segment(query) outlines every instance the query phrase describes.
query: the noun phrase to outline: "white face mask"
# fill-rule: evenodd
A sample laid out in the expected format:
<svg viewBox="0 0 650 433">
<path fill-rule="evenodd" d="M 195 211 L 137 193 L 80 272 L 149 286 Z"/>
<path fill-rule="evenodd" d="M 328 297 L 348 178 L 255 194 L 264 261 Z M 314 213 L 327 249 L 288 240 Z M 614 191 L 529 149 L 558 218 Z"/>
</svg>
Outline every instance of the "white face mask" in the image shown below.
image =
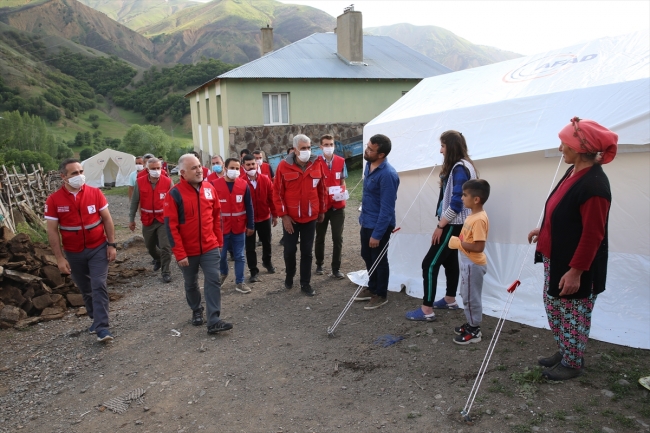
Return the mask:
<svg viewBox="0 0 650 433">
<path fill-rule="evenodd" d="M 159 178 L 161 175 L 161 170 L 149 170 L 149 175 L 153 178 Z"/>
<path fill-rule="evenodd" d="M 263 160 L 261 159 L 256 159 L 256 164 L 257 162 L 258 166 L 261 166 L 263 164 Z"/>
<path fill-rule="evenodd" d="M 228 169 L 227 172 L 227 176 L 231 179 L 235 179 L 239 177 L 241 171 L 237 170 Z"/>
<path fill-rule="evenodd" d="M 72 188 L 77 189 L 81 188 L 85 183 L 86 179 L 84 175 L 80 173 L 80 175 L 75 176 L 68 179 L 68 183 Z"/>
<path fill-rule="evenodd" d="M 252 177 L 256 175 L 257 174 L 257 170 L 256 169 L 246 170 L 247 175 L 251 176 Z"/>
<path fill-rule="evenodd" d="M 322 150 L 324 155 L 328 156 L 332 156 L 334 152 L 334 147 L 323 147 Z"/>
<path fill-rule="evenodd" d="M 144 167 L 143 164 L 136 164 L 135 166 L 137 171 L 142 171 Z"/>
<path fill-rule="evenodd" d="M 311 155 L 311 150 L 302 150 L 304 151 L 300 151 L 299 154 L 298 159 L 302 162 L 306 162 L 310 159 Z"/>
</svg>

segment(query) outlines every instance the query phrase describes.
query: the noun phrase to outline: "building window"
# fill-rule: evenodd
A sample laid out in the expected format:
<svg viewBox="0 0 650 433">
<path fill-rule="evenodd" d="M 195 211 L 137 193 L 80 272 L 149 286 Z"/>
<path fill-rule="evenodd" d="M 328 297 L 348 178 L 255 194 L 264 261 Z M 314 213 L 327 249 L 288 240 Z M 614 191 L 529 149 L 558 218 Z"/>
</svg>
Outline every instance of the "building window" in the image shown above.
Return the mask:
<svg viewBox="0 0 650 433">
<path fill-rule="evenodd" d="M 284 124 L 289 124 L 289 93 L 264 93 L 263 97 L 264 125 Z"/>
</svg>

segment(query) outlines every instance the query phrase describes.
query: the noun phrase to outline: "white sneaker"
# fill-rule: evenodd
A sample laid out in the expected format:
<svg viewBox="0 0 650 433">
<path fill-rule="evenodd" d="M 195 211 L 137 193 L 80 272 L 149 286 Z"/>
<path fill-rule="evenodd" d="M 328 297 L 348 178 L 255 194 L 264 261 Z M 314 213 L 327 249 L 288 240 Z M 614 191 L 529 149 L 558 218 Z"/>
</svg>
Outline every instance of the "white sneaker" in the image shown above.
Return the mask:
<svg viewBox="0 0 650 433">
<path fill-rule="evenodd" d="M 244 283 L 239 283 L 237 284 L 236 285 L 236 291 L 237 291 L 241 293 L 246 294 L 251 292 L 251 289 Z"/>
</svg>

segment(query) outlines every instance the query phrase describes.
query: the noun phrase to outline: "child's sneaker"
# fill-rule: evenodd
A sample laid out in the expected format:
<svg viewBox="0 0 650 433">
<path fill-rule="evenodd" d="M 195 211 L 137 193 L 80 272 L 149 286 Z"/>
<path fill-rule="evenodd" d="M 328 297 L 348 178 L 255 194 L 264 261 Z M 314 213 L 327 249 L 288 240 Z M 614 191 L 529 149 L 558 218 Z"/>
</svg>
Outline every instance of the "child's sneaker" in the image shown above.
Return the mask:
<svg viewBox="0 0 650 433">
<path fill-rule="evenodd" d="M 462 325 L 454 328 L 454 333 L 457 335 L 463 335 L 470 326 L 469 323 L 466 323 Z"/>
<path fill-rule="evenodd" d="M 477 343 L 481 341 L 482 334 L 480 328 L 481 327 L 472 327 L 466 324 L 461 327 L 466 331 L 462 334 L 454 338 L 454 343 L 461 345 L 467 345 L 471 343 Z"/>
</svg>

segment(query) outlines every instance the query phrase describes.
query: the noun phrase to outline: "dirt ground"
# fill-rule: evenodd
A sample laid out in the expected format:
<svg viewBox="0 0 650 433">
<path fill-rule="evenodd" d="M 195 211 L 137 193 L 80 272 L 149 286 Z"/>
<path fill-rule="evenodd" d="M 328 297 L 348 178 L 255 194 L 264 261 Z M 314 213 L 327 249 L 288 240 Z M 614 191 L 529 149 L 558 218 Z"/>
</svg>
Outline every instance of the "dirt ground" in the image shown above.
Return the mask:
<svg viewBox="0 0 650 433">
<path fill-rule="evenodd" d="M 534 368 L 537 355 L 550 355 L 556 350 L 550 332 L 507 321 L 471 412 L 472 424 L 462 422 L 459 412 L 465 405 L 497 320 L 486 316 L 483 327 L 484 341 L 467 347 L 452 344 L 453 328 L 465 322 L 462 311 L 441 312 L 436 323 L 406 322 L 403 314 L 420 302 L 401 293 L 390 293 L 388 305 L 373 311 L 363 311 L 363 303 L 355 303 L 331 339 L 326 333 L 356 288 L 351 282 L 313 275 L 312 284 L 318 294 L 312 298 L 303 296 L 298 289 L 285 290 L 279 225 L 273 232 L 273 261 L 279 272 L 273 275 L 262 272 L 263 281 L 252 285 L 253 293 L 245 295 L 235 292 L 232 275 L 222 289 L 222 317 L 235 325 L 233 331 L 210 337 L 204 327 L 192 327 L 178 268 L 174 264 L 171 284 L 162 284 L 159 274 L 151 272 L 151 259 L 141 244 L 117 251 L 123 268 L 147 268 L 129 283 L 108 289 L 123 298 L 111 303 L 111 326 L 116 339 L 110 344 L 100 344 L 85 331 L 91 321 L 72 312 L 61 320 L 39 324 L 29 329 L 0 331 L 0 432 L 286 432 L 635 432 L 650 430 L 650 395 L 636 380 L 650 374 L 650 352 L 591 341 L 585 356 L 586 375 L 566 383 L 547 383 L 539 380 L 539 370 Z M 364 267 L 359 255 L 358 202 L 348 203 L 342 271 L 354 271 Z M 109 199 L 120 242 L 129 238 L 126 197 L 112 194 Z M 143 402 L 133 402 L 122 415 L 102 409 L 102 403 L 140 388 L 146 391 Z M 404 339 L 387 347 L 374 343 L 387 333 Z M 332 251 L 328 240 L 326 255 Z"/>
</svg>

